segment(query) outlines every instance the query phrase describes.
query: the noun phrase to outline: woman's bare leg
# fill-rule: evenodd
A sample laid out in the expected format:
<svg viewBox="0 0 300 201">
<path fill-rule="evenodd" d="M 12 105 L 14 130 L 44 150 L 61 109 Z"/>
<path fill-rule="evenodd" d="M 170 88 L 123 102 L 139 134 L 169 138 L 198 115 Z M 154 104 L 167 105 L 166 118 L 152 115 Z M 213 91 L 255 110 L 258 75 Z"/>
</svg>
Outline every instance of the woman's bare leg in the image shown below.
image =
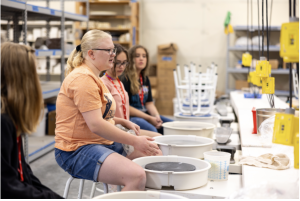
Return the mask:
<svg viewBox="0 0 300 201">
<path fill-rule="evenodd" d="M 98 176 L 98 181 L 103 182 L 109 184 L 119 185 L 123 185 L 125 187 L 121 190 L 123 191 L 141 191 L 145 189 L 146 179 L 146 175 L 144 169 L 140 166 L 127 158 L 116 153 L 112 153 L 106 158 L 101 167 Z"/>
</svg>

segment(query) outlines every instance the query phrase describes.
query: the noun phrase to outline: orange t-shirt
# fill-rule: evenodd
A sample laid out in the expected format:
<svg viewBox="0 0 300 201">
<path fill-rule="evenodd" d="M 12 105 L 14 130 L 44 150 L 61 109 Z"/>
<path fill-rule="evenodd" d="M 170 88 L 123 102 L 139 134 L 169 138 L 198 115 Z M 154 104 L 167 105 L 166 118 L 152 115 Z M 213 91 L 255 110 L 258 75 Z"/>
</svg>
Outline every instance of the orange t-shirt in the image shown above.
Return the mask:
<svg viewBox="0 0 300 201">
<path fill-rule="evenodd" d="M 124 97 L 124 95 L 121 88 L 120 87 L 119 82 L 115 83 L 115 86 L 118 88 L 119 92 L 117 90 L 109 79 L 105 75 L 101 77 L 101 79 L 108 89 L 112 95 L 116 103 L 116 109 L 115 116 L 119 118 L 125 119 L 124 112 L 123 113 L 122 99 L 120 93 L 122 94 L 122 97 Z M 126 91 L 122 82 L 120 82 L 124 91 L 125 95 L 125 99 L 126 103 L 125 102 L 126 114 L 127 120 L 129 120 L 129 97 L 127 91 Z"/>
<path fill-rule="evenodd" d="M 74 151 L 83 145 L 92 144 L 102 144 L 109 145 L 113 143 L 113 141 L 108 140 L 90 131 L 81 113 L 95 110 L 101 108 L 103 116 L 105 113 L 104 119 L 114 125 L 114 118 L 116 106 L 115 102 L 109 91 L 99 77 L 95 76 L 91 69 L 84 64 L 83 65 L 74 69 L 64 80 L 57 98 L 56 107 L 55 147 L 64 151 Z"/>
</svg>

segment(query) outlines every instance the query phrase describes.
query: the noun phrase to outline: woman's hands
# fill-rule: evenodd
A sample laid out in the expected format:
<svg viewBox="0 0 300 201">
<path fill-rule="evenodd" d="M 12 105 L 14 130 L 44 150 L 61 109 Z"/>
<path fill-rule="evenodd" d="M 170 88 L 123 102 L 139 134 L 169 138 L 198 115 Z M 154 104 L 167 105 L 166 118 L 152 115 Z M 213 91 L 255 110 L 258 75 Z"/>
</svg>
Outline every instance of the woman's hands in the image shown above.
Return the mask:
<svg viewBox="0 0 300 201">
<path fill-rule="evenodd" d="M 147 120 L 147 121 L 157 128 L 157 129 L 161 127 L 162 123 L 163 123 L 162 120 L 161 120 L 159 115 L 155 116 L 150 116 L 150 114 Z"/>
<path fill-rule="evenodd" d="M 133 130 L 136 134 L 138 137 L 140 133 L 140 127 L 136 124 L 127 120 L 124 119 L 124 121 L 123 126 L 128 129 Z"/>
<path fill-rule="evenodd" d="M 161 153 L 159 148 L 157 144 L 153 143 L 154 139 L 150 137 L 144 136 L 136 136 L 136 139 L 133 144 L 134 149 L 138 150 L 148 156 L 153 156 L 157 155 Z"/>
</svg>

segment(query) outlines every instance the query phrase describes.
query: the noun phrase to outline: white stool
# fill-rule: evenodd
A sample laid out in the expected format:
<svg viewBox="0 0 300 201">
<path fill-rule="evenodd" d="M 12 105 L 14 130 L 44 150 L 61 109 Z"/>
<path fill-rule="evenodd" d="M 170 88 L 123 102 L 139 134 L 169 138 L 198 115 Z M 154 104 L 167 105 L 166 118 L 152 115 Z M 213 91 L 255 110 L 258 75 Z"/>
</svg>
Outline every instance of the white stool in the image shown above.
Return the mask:
<svg viewBox="0 0 300 201">
<path fill-rule="evenodd" d="M 70 176 L 70 177 L 67 181 L 64 192 L 63 197 L 66 198 L 68 197 L 69 189 L 71 184 L 74 179 L 79 179 L 80 181 L 79 189 L 78 194 L 78 199 L 82 199 L 82 195 L 84 186 L 84 183 L 85 179 L 81 179 Z M 108 185 L 105 183 L 103 183 L 103 188 L 104 188 L 103 192 L 101 189 L 96 188 L 96 184 L 102 182 L 93 182 L 92 188 L 91 191 L 90 198 L 93 198 L 96 190 L 105 194 L 108 193 Z M 117 191 L 121 191 L 121 186 L 118 185 Z"/>
</svg>

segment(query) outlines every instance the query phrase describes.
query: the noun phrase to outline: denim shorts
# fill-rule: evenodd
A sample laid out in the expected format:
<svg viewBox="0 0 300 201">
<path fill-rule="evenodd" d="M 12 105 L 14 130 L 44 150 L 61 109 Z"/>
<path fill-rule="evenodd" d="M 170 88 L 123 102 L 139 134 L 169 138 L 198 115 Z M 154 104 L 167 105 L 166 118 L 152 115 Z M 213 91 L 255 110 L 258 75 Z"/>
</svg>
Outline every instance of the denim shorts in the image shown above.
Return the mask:
<svg viewBox="0 0 300 201">
<path fill-rule="evenodd" d="M 108 156 L 113 153 L 117 153 L 126 157 L 126 153 L 123 149 L 122 144 L 115 142 L 111 145 L 107 145 L 95 144 L 85 145 L 79 148 L 75 151 L 71 151 L 69 152 L 65 151 L 55 148 L 55 159 L 59 166 L 71 175 L 76 178 L 91 180 L 97 182 L 98 174 L 102 164 L 107 157 Z"/>
</svg>

